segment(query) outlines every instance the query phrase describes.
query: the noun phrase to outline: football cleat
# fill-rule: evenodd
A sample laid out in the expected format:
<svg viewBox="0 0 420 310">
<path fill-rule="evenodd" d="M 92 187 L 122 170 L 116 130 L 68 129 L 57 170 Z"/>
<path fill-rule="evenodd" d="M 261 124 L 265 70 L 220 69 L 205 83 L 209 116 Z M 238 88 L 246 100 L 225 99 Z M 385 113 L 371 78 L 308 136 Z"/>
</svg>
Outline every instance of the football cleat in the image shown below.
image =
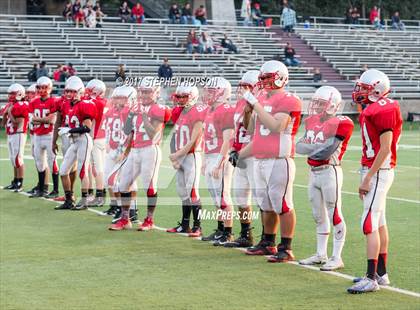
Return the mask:
<svg viewBox="0 0 420 310">
<path fill-rule="evenodd" d="M 130 220 L 128 219 L 121 219 L 114 224 L 112 224 L 109 228 L 109 230 L 118 231 L 127 229 L 131 229 L 132 228 L 132 224 Z"/>
<path fill-rule="evenodd" d="M 36 191 L 31 195 L 30 194 L 29 198 L 40 198 L 45 197 L 45 192 L 43 191 L 38 190 Z"/>
<path fill-rule="evenodd" d="M 347 289 L 347 292 L 353 294 L 358 294 L 370 292 L 374 292 L 380 290 L 380 288 L 377 281 L 371 279 L 367 277 L 364 277 L 358 282 L 354 284 L 354 285 Z"/>
<path fill-rule="evenodd" d="M 381 285 L 385 286 L 390 285 L 390 282 L 389 277 L 387 273 L 382 276 L 379 276 L 376 272 L 375 278 L 378 284 Z M 363 280 L 365 278 L 361 277 L 359 277 L 352 280 L 354 281 L 352 282 L 357 283 Z"/>
<path fill-rule="evenodd" d="M 137 209 L 133 210 L 135 209 L 130 209 L 129 212 L 129 218 L 132 223 L 137 223 L 139 222 L 138 218 Z"/>
<path fill-rule="evenodd" d="M 253 239 L 251 230 L 252 228 L 245 231 L 241 231 L 240 236 L 236 239 L 231 242 L 228 242 L 224 244 L 224 247 L 228 247 L 231 248 L 235 247 L 242 248 L 247 248 L 252 247 L 253 243 Z"/>
<path fill-rule="evenodd" d="M 324 264 L 328 261 L 328 257 L 326 256 L 321 256 L 317 254 L 314 255 L 310 257 L 305 259 L 299 260 L 299 264 L 304 265 L 309 265 Z"/>
<path fill-rule="evenodd" d="M 105 204 L 105 200 L 104 197 L 96 197 L 91 201 L 89 203 L 89 207 L 101 207 Z"/>
<path fill-rule="evenodd" d="M 202 230 L 200 226 L 193 226 L 193 228 L 192 228 L 190 233 L 187 235 L 190 237 L 201 237 L 202 235 Z"/>
<path fill-rule="evenodd" d="M 230 233 L 223 233 L 222 237 L 217 240 L 214 241 L 213 245 L 216 246 L 224 246 L 226 243 L 231 242 L 234 240 L 233 235 Z"/>
<path fill-rule="evenodd" d="M 110 205 L 109 209 L 105 211 L 104 211 L 101 213 L 105 216 L 109 216 L 107 215 L 111 216 L 115 215 L 118 211 L 121 212 L 121 208 L 115 205 Z"/>
<path fill-rule="evenodd" d="M 178 221 L 178 225 L 176 227 L 172 228 L 166 230 L 166 232 L 171 233 L 188 233 L 190 232 L 190 228 L 183 225 L 179 222 Z"/>
<path fill-rule="evenodd" d="M 15 190 L 16 186 L 15 182 L 12 180 L 10 185 L 7 186 L 2 189 L 9 190 Z"/>
<path fill-rule="evenodd" d="M 223 236 L 223 231 L 221 231 L 217 229 L 215 230 L 214 231 L 214 232 L 206 237 L 202 237 L 201 241 L 215 241 L 219 239 Z"/>
<path fill-rule="evenodd" d="M 143 221 L 143 223 L 139 224 L 138 231 L 148 231 L 152 229 L 153 229 L 154 226 L 153 219 L 149 217 L 146 217 Z"/>
<path fill-rule="evenodd" d="M 267 261 L 273 263 L 277 263 L 284 262 L 293 261 L 296 259 L 295 258 L 291 249 L 285 249 L 280 243 L 277 248 L 277 253 L 268 257 Z"/>
<path fill-rule="evenodd" d="M 115 207 L 117 208 L 115 212 L 111 223 L 113 224 L 119 221 L 122 217 L 122 209 L 119 207 Z"/>
<path fill-rule="evenodd" d="M 45 198 L 49 199 L 53 199 L 57 198 L 59 194 L 58 191 L 54 191 L 54 190 L 52 191 L 45 196 Z"/>
<path fill-rule="evenodd" d="M 320 270 L 323 271 L 333 271 L 344 267 L 344 264 L 341 258 L 337 258 L 333 256 L 329 258 L 327 262 L 320 267 Z"/>
<path fill-rule="evenodd" d="M 277 249 L 274 243 L 274 242 L 265 241 L 263 239 L 256 245 L 248 248 L 245 252 L 245 254 L 250 255 L 273 255 L 277 253 Z"/>
<path fill-rule="evenodd" d="M 60 205 L 55 207 L 54 209 L 57 210 L 69 210 L 74 208 L 74 202 L 72 201 L 65 201 L 64 203 Z"/>
<path fill-rule="evenodd" d="M 88 207 L 87 199 L 85 198 L 81 198 L 77 204 L 71 209 L 74 211 L 79 211 L 86 210 Z"/>
<path fill-rule="evenodd" d="M 37 185 L 30 190 L 26 192 L 27 194 L 31 195 L 35 193 L 38 189 L 38 185 Z"/>
<path fill-rule="evenodd" d="M 14 193 L 15 192 L 21 192 L 23 189 L 23 184 L 21 182 L 17 182 L 15 185 Z"/>
</svg>

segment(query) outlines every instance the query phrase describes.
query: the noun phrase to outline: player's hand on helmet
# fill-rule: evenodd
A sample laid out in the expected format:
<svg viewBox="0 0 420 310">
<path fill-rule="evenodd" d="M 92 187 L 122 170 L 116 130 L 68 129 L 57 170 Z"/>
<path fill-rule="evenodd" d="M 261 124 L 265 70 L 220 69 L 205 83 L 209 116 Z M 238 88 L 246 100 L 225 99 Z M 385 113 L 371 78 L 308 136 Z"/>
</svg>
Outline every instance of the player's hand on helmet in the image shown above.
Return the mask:
<svg viewBox="0 0 420 310">
<path fill-rule="evenodd" d="M 363 200 L 365 196 L 370 190 L 371 176 L 370 178 L 367 174 L 363 179 L 359 187 L 359 191 L 358 189 L 359 194 L 359 198 L 362 200 Z"/>
<path fill-rule="evenodd" d="M 61 136 L 69 134 L 70 128 L 68 127 L 60 127 L 58 132 L 59 136 Z"/>
</svg>

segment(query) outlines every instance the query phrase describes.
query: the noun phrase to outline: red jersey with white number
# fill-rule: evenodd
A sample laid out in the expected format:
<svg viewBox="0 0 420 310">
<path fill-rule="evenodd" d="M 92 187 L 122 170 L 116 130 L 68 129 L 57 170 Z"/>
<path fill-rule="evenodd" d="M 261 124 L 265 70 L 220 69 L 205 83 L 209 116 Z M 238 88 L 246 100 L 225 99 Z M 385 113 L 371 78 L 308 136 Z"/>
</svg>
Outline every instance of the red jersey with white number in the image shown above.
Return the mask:
<svg viewBox="0 0 420 310">
<path fill-rule="evenodd" d="M 243 99 L 242 99 L 237 102 L 235 111 L 234 116 L 235 134 L 233 144 L 233 148 L 238 152 L 251 141 L 251 136 L 247 131 L 243 123 L 244 112 L 245 106 L 246 108 L 247 102 Z"/>
<path fill-rule="evenodd" d="M 337 116 L 324 120 L 320 114 L 318 115 L 310 116 L 305 120 L 306 138 L 310 144 L 320 144 L 326 142 L 326 140 L 332 137 L 336 137 L 341 140 L 340 145 L 328 160 L 316 160 L 309 158 L 307 161 L 310 166 L 319 166 L 328 164 L 335 165 L 340 165 L 353 131 L 354 125 L 353 121 L 349 118 L 345 116 Z"/>
<path fill-rule="evenodd" d="M 6 131 L 7 135 L 12 135 L 18 133 L 26 133 L 27 131 L 29 116 L 28 107 L 28 103 L 25 101 L 21 101 L 13 103 L 9 103 L 8 103 L 7 107 L 10 107 L 11 104 L 13 104 L 13 106 L 11 110 L 11 115 L 15 118 L 24 118 L 23 126 L 18 126 L 18 124 L 14 124 L 10 119 L 9 117 L 8 117 L 6 125 Z"/>
<path fill-rule="evenodd" d="M 256 119 L 253 140 L 253 148 L 252 146 L 253 155 L 257 158 L 276 158 L 293 157 L 295 152 L 294 145 L 295 137 L 299 127 L 301 115 L 301 102 L 299 98 L 292 94 L 287 92 L 279 92 L 269 97 L 265 94 L 259 97 L 258 99 L 264 110 L 273 116 L 278 113 L 284 113 L 289 115 L 291 119 L 286 129 L 281 132 L 272 132 L 262 124 L 258 117 Z"/>
<path fill-rule="evenodd" d="M 393 137 L 391 145 L 391 154 L 385 161 L 381 168 L 391 168 L 395 167 L 397 159 L 397 146 L 401 133 L 403 120 L 402 119 L 399 103 L 397 101 L 387 98 L 383 98 L 374 103 L 368 105 L 362 112 L 359 119 L 361 130 L 363 146 L 361 162 L 363 166 L 371 167 L 380 149 L 380 137 L 382 133 L 389 131 L 393 131 Z"/>
<path fill-rule="evenodd" d="M 96 107 L 95 127 L 94 132 L 94 139 L 101 139 L 105 138 L 105 129 L 102 122 L 103 112 L 104 114 L 104 109 L 108 101 L 104 98 L 98 97 L 97 98 L 91 99 L 95 105 Z"/>
<path fill-rule="evenodd" d="M 233 129 L 234 125 L 233 116 L 236 108 L 228 104 L 221 104 L 214 108 L 212 107 L 208 107 L 204 121 L 204 146 L 205 144 L 204 152 L 205 154 L 220 153 L 221 147 L 223 143 L 223 131 L 227 129 Z"/>
<path fill-rule="evenodd" d="M 184 108 L 180 113 L 177 118 L 176 122 L 174 126 L 175 142 L 175 147 L 176 151 L 182 149 L 185 145 L 191 141 L 193 128 L 197 122 L 203 122 L 207 111 L 208 106 L 200 105 L 196 105 L 188 109 Z M 200 136 L 192 147 L 189 151 L 190 154 L 196 151 L 201 151 L 202 137 Z M 177 112 L 179 108 L 177 107 L 172 110 Z"/>
<path fill-rule="evenodd" d="M 29 112 L 33 117 L 44 118 L 51 114 L 56 112 L 56 98 L 51 97 L 44 99 L 37 97 L 32 100 L 29 104 Z M 33 134 L 40 136 L 41 135 L 47 135 L 53 132 L 54 124 L 32 124 Z"/>
<path fill-rule="evenodd" d="M 107 145 L 109 145 L 110 149 L 115 150 L 121 145 L 125 143 L 127 137 L 124 133 L 123 128 L 129 112 L 128 108 L 120 109 L 113 107 L 103 114 L 102 122 L 105 126 L 106 140 Z"/>
<path fill-rule="evenodd" d="M 70 101 L 63 96 L 56 98 L 56 111 L 61 113 L 61 123 L 60 127 L 64 127 L 69 126 L 69 113 L 71 109 L 71 105 Z"/>
<path fill-rule="evenodd" d="M 143 117 L 141 113 L 137 115 L 133 118 L 134 130 L 134 136 L 132 146 L 134 148 L 141 148 L 146 147 L 152 145 L 159 145 L 163 136 L 164 124 L 170 120 L 171 116 L 171 111 L 168 107 L 161 105 L 157 104 L 153 104 L 145 107 L 150 123 L 151 121 L 156 120 L 163 123 L 160 130 L 156 134 L 153 139 L 150 138 L 146 131 L 144 127 Z"/>
<path fill-rule="evenodd" d="M 88 100 L 82 100 L 73 105 L 70 105 L 70 107 L 68 111 L 68 115 L 65 116 L 68 117 L 68 126 L 71 128 L 76 128 L 82 126 L 84 120 L 89 119 L 93 121 L 95 119 L 96 113 L 96 107 L 94 103 L 92 101 Z"/>
</svg>

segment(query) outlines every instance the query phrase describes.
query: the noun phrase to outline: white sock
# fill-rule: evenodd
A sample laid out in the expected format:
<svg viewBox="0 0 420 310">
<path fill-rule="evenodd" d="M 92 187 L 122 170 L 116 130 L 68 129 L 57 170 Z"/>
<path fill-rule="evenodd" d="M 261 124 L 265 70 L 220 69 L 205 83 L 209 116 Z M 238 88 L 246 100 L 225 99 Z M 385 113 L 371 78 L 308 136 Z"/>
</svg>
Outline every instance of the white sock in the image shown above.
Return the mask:
<svg viewBox="0 0 420 310">
<path fill-rule="evenodd" d="M 327 255 L 327 249 L 329 234 L 327 233 L 317 233 L 317 254 L 322 257 L 326 257 Z"/>
<path fill-rule="evenodd" d="M 334 226 L 333 231 L 334 231 L 333 252 L 333 256 L 337 258 L 341 258 L 341 254 L 344 246 L 346 234 L 346 225 L 344 221 L 341 221 L 338 225 Z"/>
</svg>

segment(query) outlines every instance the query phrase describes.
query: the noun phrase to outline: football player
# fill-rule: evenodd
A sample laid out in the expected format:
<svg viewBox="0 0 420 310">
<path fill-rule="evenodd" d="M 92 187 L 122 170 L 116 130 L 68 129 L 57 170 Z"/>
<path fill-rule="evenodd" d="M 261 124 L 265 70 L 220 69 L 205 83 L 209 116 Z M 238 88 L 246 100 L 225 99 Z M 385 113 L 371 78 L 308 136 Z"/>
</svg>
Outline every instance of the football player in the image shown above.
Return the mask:
<svg viewBox="0 0 420 310">
<path fill-rule="evenodd" d="M 298 262 L 303 265 L 323 264 L 320 269 L 324 271 L 332 271 L 344 267 L 341 254 L 345 242 L 346 226 L 341 209 L 341 190 L 343 182 L 343 173 L 341 167 L 341 160 L 344 155 L 354 127 L 352 120 L 345 116 L 335 116 L 341 104 L 341 94 L 336 88 L 329 86 L 321 86 L 313 96 L 309 108 L 309 116 L 305 121 L 305 136 L 296 143 L 296 152 L 308 156 L 308 162 L 310 169 L 308 192 L 316 227 L 317 239 L 317 251 L 315 255 Z M 333 226 L 333 255 L 328 260 L 327 253 L 327 248 L 331 222 Z"/>
<path fill-rule="evenodd" d="M 170 118 L 170 110 L 164 106 L 157 104 L 160 92 L 160 86 L 154 84 L 154 78 L 148 77 L 144 77 L 139 86 L 139 99 L 136 95 L 136 89 L 130 86 L 126 86 L 131 94 L 129 97 L 130 112 L 124 127 L 125 134 L 129 136 L 129 146 L 126 151 L 127 159 L 121 169 L 119 180 L 119 190 L 121 198 L 122 216 L 120 220 L 108 228 L 111 230 L 119 230 L 128 229 L 132 227 L 129 217 L 129 210 L 132 199 L 131 189 L 134 182 L 140 175 L 142 189 L 146 191 L 147 199 L 147 214 L 143 222 L 138 228 L 139 231 L 147 231 L 153 228 L 153 216 L 157 201 L 157 183 L 158 175 L 161 159 L 161 153 L 160 144 L 163 134 L 164 125 Z"/>
<path fill-rule="evenodd" d="M 251 204 L 251 193 L 255 188 L 253 180 L 253 157 L 249 157 L 240 161 L 237 160 L 239 151 L 251 141 L 251 134 L 247 130 L 252 110 L 245 100 L 242 97 L 243 93 L 249 91 L 253 92 L 257 85 L 260 72 L 257 70 L 250 70 L 245 73 L 239 83 L 237 95 L 238 100 L 236 105 L 234 117 L 235 127 L 235 134 L 232 147 L 229 158 L 234 167 L 233 182 L 232 186 L 233 190 L 234 203 L 238 206 L 241 225 L 241 231 L 239 237 L 235 240 L 224 245 L 226 247 L 251 247 L 253 244 L 253 240 L 251 228 L 251 220 L 250 215 L 252 211 Z"/>
<path fill-rule="evenodd" d="M 52 86 L 52 82 L 49 78 L 44 76 L 39 78 L 36 83 L 37 91 L 39 96 L 29 103 L 29 112 L 30 122 L 33 129 L 33 150 L 35 162 L 38 173 L 38 188 L 30 197 L 32 198 L 37 197 L 56 198 L 58 195 L 58 185 L 59 179 L 58 172 L 58 168 L 56 160 L 56 156 L 53 151 L 53 134 L 54 124 L 56 120 L 56 116 L 55 112 L 56 106 L 55 98 L 51 97 Z M 48 167 L 52 174 L 53 184 L 53 190 L 45 196 L 44 188 L 48 179 L 46 175 L 47 167 Z"/>
<path fill-rule="evenodd" d="M 28 120 L 28 105 L 26 101 L 24 101 L 25 95 L 25 90 L 23 86 L 15 82 L 14 84 L 10 85 L 7 92 L 8 94 L 8 102 L 3 112 L 2 127 L 6 127 L 9 156 L 14 170 L 14 178 L 9 186 L 5 187 L 5 189 L 12 190 L 19 193 L 23 188 L 24 168 L 23 154 L 25 145 Z"/>
<path fill-rule="evenodd" d="M 175 105 L 175 109 L 182 109 L 178 117 L 174 124 L 174 132 L 172 138 L 172 146 L 171 153 L 169 157 L 173 166 L 176 170 L 176 184 L 177 192 L 182 202 L 182 219 L 176 227 L 166 230 L 170 233 L 188 233 L 192 237 L 200 237 L 202 233 L 199 215 L 201 207 L 199 192 L 199 188 L 200 174 L 202 162 L 201 155 L 201 149 L 203 129 L 203 122 L 207 107 L 203 105 L 196 104 L 199 98 L 199 92 L 196 86 L 179 85 L 172 97 Z M 190 231 L 190 219 L 191 211 L 193 214 L 193 226 Z M 173 115 L 178 113 L 174 112 Z"/>
<path fill-rule="evenodd" d="M 229 103 L 231 95 L 231 84 L 225 79 L 221 77 L 217 77 L 210 80 L 203 90 L 203 102 L 209 106 L 204 121 L 204 147 L 205 160 L 202 169 L 204 173 L 209 193 L 217 209 L 223 211 L 218 213 L 218 225 L 215 232 L 206 237 L 202 237 L 202 241 L 212 241 L 215 246 L 223 246 L 225 243 L 233 241 L 232 228 L 233 222 L 232 214 L 233 208 L 230 191 L 233 168 L 232 164 L 227 160 L 231 142 L 234 135 L 234 127 L 233 116 L 235 109 Z"/>
<path fill-rule="evenodd" d="M 356 83 L 353 93 L 353 102 L 366 105 L 359 118 L 363 145 L 361 163 L 361 183 L 359 187 L 359 196 L 363 203 L 364 209 L 361 223 L 363 232 L 366 236 L 367 246 L 367 272 L 365 277 L 357 279 L 355 284 L 348 289 L 348 293 L 365 293 L 379 290 L 379 285 L 386 285 L 390 283 L 386 268 L 389 239 L 385 215 L 386 201 L 387 194 L 393 182 L 397 156 L 397 147 L 402 128 L 402 118 L 399 103 L 389 98 L 390 86 L 389 78 L 383 72 L 373 69 L 364 72 Z"/>
<path fill-rule="evenodd" d="M 262 240 L 255 246 L 247 249 L 246 255 L 270 255 L 268 262 L 285 262 L 294 260 L 291 245 L 295 227 L 296 219 L 293 203 L 293 184 L 295 175 L 294 150 L 294 139 L 298 129 L 301 115 L 301 100 L 284 89 L 288 81 L 288 71 L 285 64 L 274 60 L 264 63 L 260 70 L 259 81 L 264 92 L 256 97 L 250 92 L 246 92 L 243 97 L 253 109 L 255 117 L 254 132 L 253 140 L 239 152 L 240 158 L 247 158 L 250 154 L 255 157 L 254 164 L 254 177 L 256 189 L 256 197 L 258 205 L 263 211 L 263 226 L 264 232 Z M 281 243 L 276 247 L 274 243 L 280 221 Z"/>
<path fill-rule="evenodd" d="M 105 146 L 105 135 L 104 124 L 102 120 L 103 115 L 106 104 L 106 99 L 104 98 L 106 90 L 106 84 L 102 81 L 97 79 L 93 79 L 87 83 L 85 97 L 93 101 L 96 107 L 96 114 L 94 127 L 92 159 L 92 167 L 91 171 L 95 180 L 96 190 L 95 199 L 88 204 L 91 206 L 100 207 L 104 205 L 104 168 Z"/>
<path fill-rule="evenodd" d="M 83 210 L 87 208 L 87 199 L 89 182 L 88 173 L 90 163 L 90 159 L 93 146 L 93 140 L 91 134 L 93 134 L 93 124 L 96 114 L 96 108 L 94 102 L 82 100 L 84 89 L 84 85 L 82 81 L 79 77 L 73 76 L 66 81 L 65 90 L 65 94 L 70 103 L 69 111 L 65 113 L 68 117 L 68 127 L 62 127 L 58 135 L 69 135 L 71 141 L 70 145 L 65 154 L 60 169 L 60 173 L 65 194 L 65 202 L 54 209 L 59 210 L 64 210 L 68 209 L 75 210 Z M 69 174 L 77 162 L 77 171 L 81 181 L 81 199 L 75 206 L 71 181 Z"/>
</svg>

